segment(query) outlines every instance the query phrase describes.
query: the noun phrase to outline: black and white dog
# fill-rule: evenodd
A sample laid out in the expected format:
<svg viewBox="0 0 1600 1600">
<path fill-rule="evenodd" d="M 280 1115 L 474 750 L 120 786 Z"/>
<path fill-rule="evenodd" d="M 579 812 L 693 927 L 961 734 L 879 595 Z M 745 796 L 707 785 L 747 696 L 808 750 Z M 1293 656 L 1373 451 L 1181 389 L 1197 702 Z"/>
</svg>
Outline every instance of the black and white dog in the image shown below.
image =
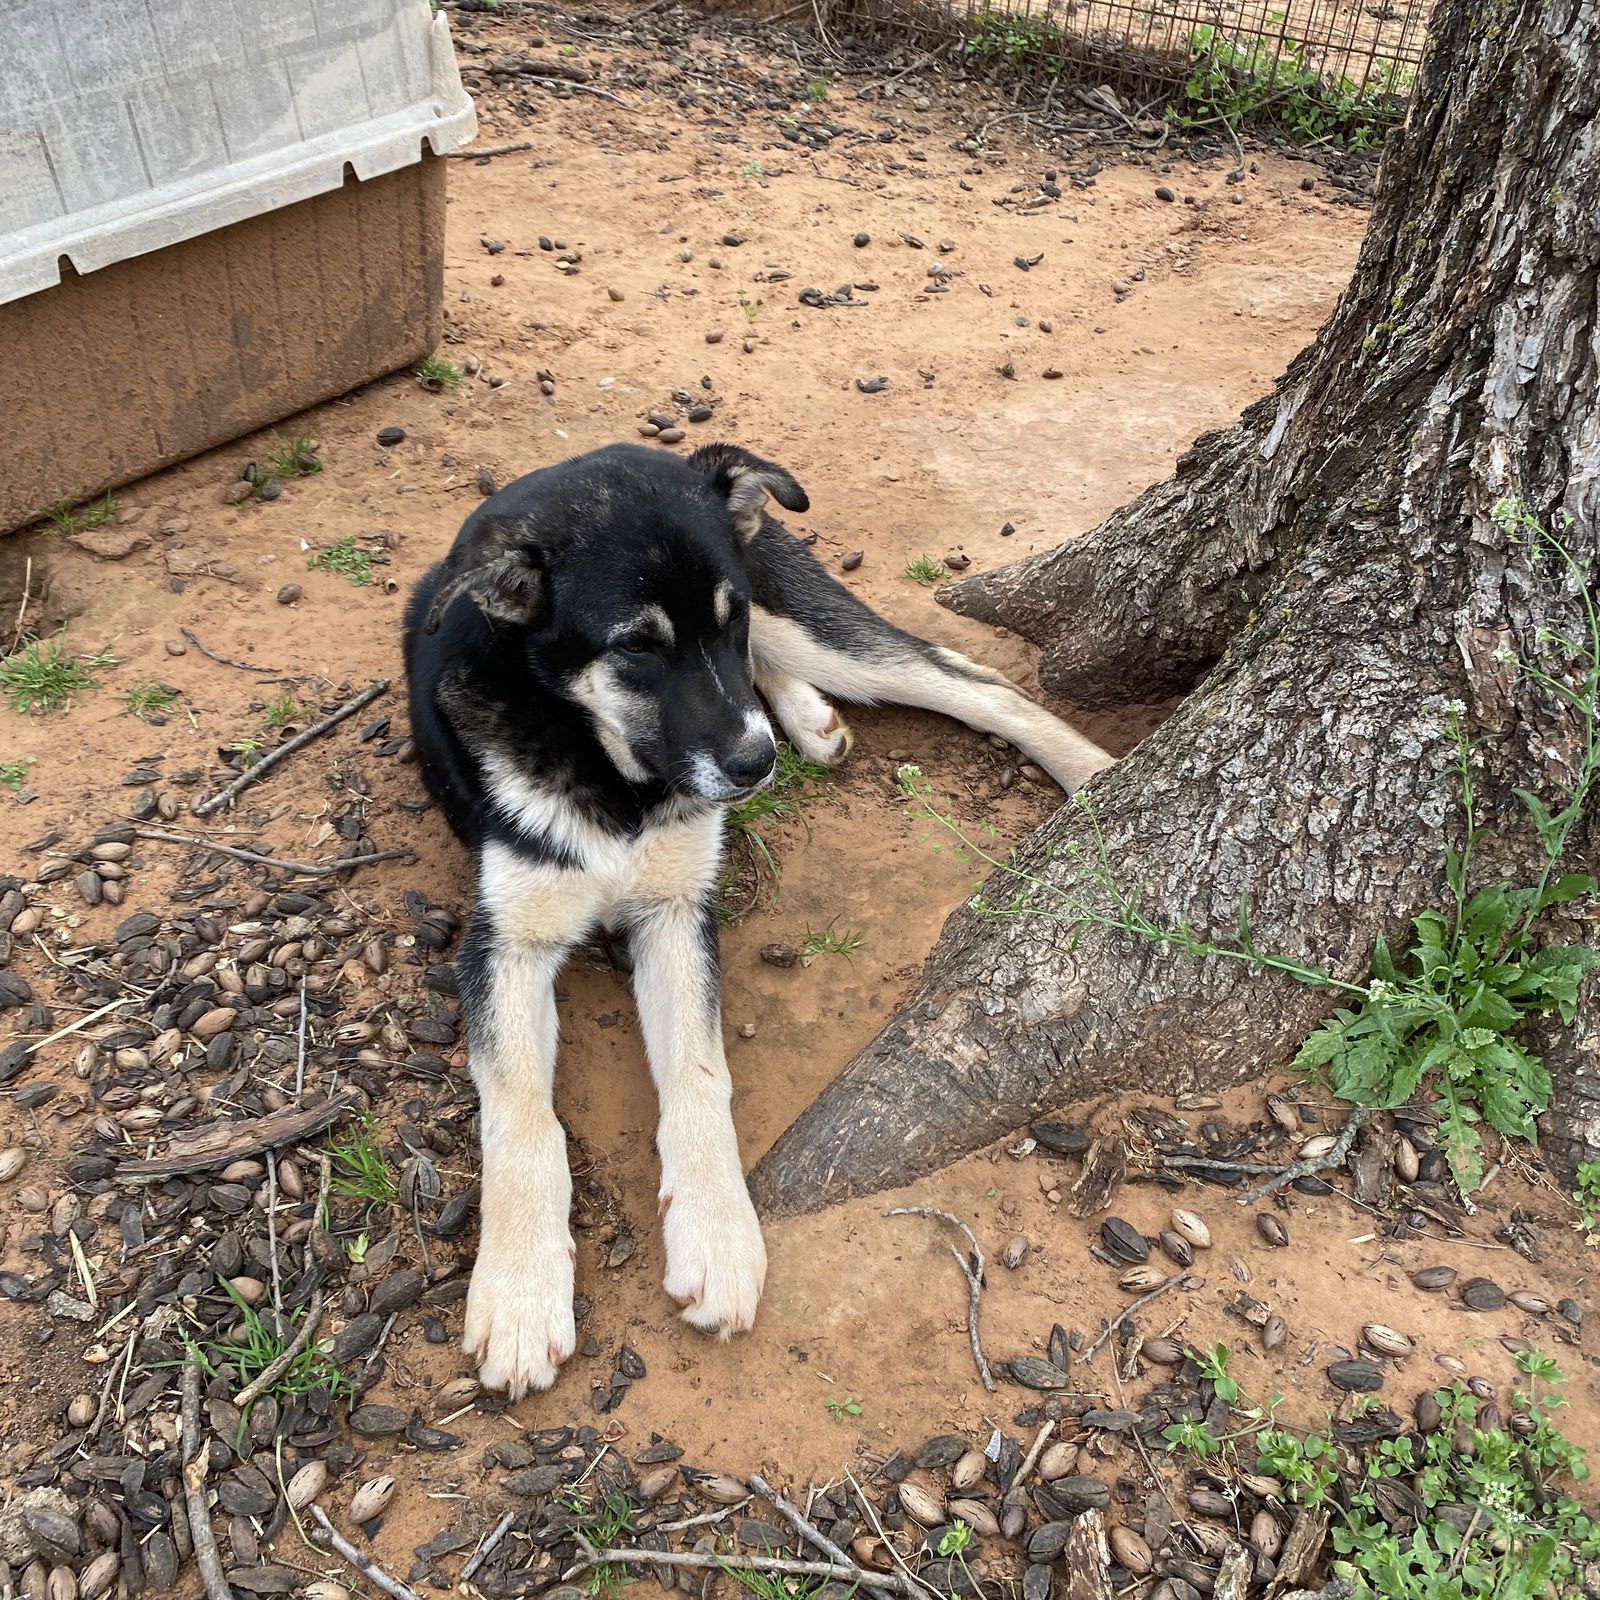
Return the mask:
<svg viewBox="0 0 1600 1600">
<path fill-rule="evenodd" d="M 1012 741 L 1070 790 L 1112 759 L 991 670 L 893 628 L 826 573 L 805 547 L 764 511 L 767 497 L 804 512 L 808 497 L 787 471 L 730 445 L 711 445 L 684 459 L 657 449 L 619 444 L 529 474 L 490 498 L 467 519 L 447 557 L 422 579 L 407 611 L 405 648 L 413 728 L 427 785 L 476 861 L 478 898 L 458 963 L 474 1077 L 481 1097 L 481 1239 L 466 1309 L 465 1342 L 487 1385 L 520 1394 L 549 1385 L 575 1345 L 569 1166 L 551 1095 L 558 1036 L 553 982 L 569 950 L 599 928 L 628 936 L 641 1032 L 658 1092 L 665 1287 L 693 1325 L 725 1336 L 751 1327 L 766 1272 L 765 1248 L 739 1160 L 721 1030 L 717 928 L 711 905 L 724 841 L 724 807 L 768 782 L 776 755 L 769 713 L 804 757 L 832 764 L 852 737 L 824 694 L 859 704 L 887 702 L 939 711 Z"/>
</svg>

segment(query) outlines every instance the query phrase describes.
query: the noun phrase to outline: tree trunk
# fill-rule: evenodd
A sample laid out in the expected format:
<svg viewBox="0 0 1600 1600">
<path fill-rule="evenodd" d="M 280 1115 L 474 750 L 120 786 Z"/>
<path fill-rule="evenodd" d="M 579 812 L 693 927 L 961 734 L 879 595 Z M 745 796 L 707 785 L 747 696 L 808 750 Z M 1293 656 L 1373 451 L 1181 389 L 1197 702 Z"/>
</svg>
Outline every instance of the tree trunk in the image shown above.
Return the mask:
<svg viewBox="0 0 1600 1600">
<path fill-rule="evenodd" d="M 1538 845 L 1513 786 L 1545 794 L 1574 775 L 1581 729 L 1506 658 L 1541 654 L 1543 627 L 1583 636 L 1574 584 L 1502 533 L 1492 513 L 1501 500 L 1519 501 L 1562 536 L 1586 573 L 1595 571 L 1600 500 L 1600 329 L 1596 306 L 1600 237 L 1600 11 L 1592 1 L 1442 0 L 1407 121 L 1385 151 L 1377 206 L 1351 285 L 1315 342 L 1233 429 L 1201 438 L 1175 472 L 1081 539 L 941 592 L 952 609 L 1013 628 L 1040 645 L 1045 686 L 1094 707 L 1188 692 L 1174 717 L 1092 786 L 1093 807 L 1118 876 L 1168 918 L 1225 941 L 1246 902 L 1257 943 L 1362 982 L 1376 934 L 1396 938 L 1415 912 L 1442 899 L 1444 844 L 1462 842 L 1444 707 L 1463 701 L 1483 772 L 1484 873 L 1531 882 Z M 754 1174 L 758 1205 L 785 1215 L 910 1181 L 1054 1108 L 1125 1088 L 1165 1095 L 1232 1084 L 1284 1064 L 1333 1003 L 1328 991 L 1091 928 L 1073 947 L 1067 928 L 1042 916 L 985 917 L 966 906 L 952 916 L 914 994 L 880 1034 L 779 1140 Z M 1561 1090 L 1551 1132 L 1578 1145 L 1600 1145 L 1600 1032 L 1593 1004 L 1548 1049 Z M 1083 811 L 1066 806 L 1023 844 L 1019 865 L 1069 892 L 1083 877 L 1073 849 L 1091 846 Z"/>
</svg>

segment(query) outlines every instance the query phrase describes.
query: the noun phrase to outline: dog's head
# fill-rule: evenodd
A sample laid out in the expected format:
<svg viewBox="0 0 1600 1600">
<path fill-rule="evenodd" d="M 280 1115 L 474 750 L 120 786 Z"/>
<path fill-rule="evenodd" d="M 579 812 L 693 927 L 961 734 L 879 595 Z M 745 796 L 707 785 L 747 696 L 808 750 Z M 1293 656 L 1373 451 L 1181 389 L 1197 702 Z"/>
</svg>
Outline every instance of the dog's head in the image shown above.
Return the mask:
<svg viewBox="0 0 1600 1600">
<path fill-rule="evenodd" d="M 494 625 L 519 631 L 530 672 L 542 688 L 582 708 L 612 764 L 630 782 L 659 782 L 684 795 L 715 801 L 734 800 L 762 786 L 771 775 L 776 753 L 771 727 L 753 684 L 749 650 L 749 588 L 743 546 L 759 532 L 768 495 L 790 510 L 807 510 L 807 495 L 786 470 L 735 446 L 709 445 L 685 459 L 639 446 L 612 446 L 537 472 L 504 490 L 469 519 L 423 627 L 432 633 L 452 601 L 466 593 Z"/>
</svg>

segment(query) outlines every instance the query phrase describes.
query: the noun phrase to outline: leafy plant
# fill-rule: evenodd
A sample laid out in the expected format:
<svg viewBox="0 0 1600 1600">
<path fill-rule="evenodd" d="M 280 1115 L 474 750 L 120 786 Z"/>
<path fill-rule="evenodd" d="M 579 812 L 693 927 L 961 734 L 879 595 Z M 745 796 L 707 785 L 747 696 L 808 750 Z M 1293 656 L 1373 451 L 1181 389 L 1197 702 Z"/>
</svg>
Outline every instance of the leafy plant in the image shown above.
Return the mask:
<svg viewBox="0 0 1600 1600">
<path fill-rule="evenodd" d="M 36 758 L 26 757 L 0 763 L 0 785 L 15 793 L 21 790 L 26 779 L 28 767 Z"/>
<path fill-rule="evenodd" d="M 941 1535 L 937 1548 L 939 1555 L 946 1558 L 963 1555 L 970 1545 L 973 1532 L 971 1525 L 963 1521 L 957 1520 L 946 1527 Z"/>
<path fill-rule="evenodd" d="M 355 1133 L 344 1143 L 329 1142 L 328 1152 L 333 1162 L 331 1187 L 333 1194 L 364 1199 L 370 1207 L 390 1203 L 398 1199 L 398 1188 L 389 1170 L 387 1159 L 382 1149 L 379 1123 L 371 1113 L 363 1113 Z"/>
<path fill-rule="evenodd" d="M 91 667 L 104 663 L 106 658 L 68 655 L 63 637 L 48 642 L 35 639 L 0 663 L 0 691 L 16 711 L 29 715 L 58 712 L 75 697 L 100 686 Z"/>
<path fill-rule="evenodd" d="M 1578 1227 L 1585 1233 L 1593 1232 L 1600 1223 L 1600 1162 L 1585 1162 L 1578 1164 L 1576 1171 L 1577 1186 L 1573 1193 L 1573 1201 L 1579 1212 Z"/>
<path fill-rule="evenodd" d="M 253 765 L 265 741 L 261 737 L 253 735 L 244 735 L 232 742 L 227 748 L 238 757 L 241 768 L 247 768 Z"/>
<path fill-rule="evenodd" d="M 1410 73 L 1400 62 L 1386 61 L 1363 85 L 1343 76 L 1328 77 L 1322 72 L 1309 45 L 1286 34 L 1239 40 L 1210 25 L 1193 29 L 1188 42 L 1193 62 L 1183 90 L 1182 105 L 1168 113 L 1178 126 L 1190 128 L 1224 123 L 1234 128 L 1259 117 L 1276 123 L 1302 144 L 1340 143 L 1354 149 L 1367 149 L 1403 114 Z"/>
<path fill-rule="evenodd" d="M 317 454 L 318 444 L 314 434 L 298 434 L 286 442 L 280 439 L 275 448 L 266 458 L 267 473 L 281 479 L 315 474 L 323 471 L 323 465 Z"/>
<path fill-rule="evenodd" d="M 1288 1502 L 1307 1507 L 1327 1506 L 1334 1519 L 1334 1577 L 1345 1579 L 1357 1595 L 1375 1600 L 1534 1600 L 1534 1596 L 1575 1594 L 1579 1568 L 1600 1553 L 1600 1526 L 1554 1482 L 1562 1475 L 1580 1482 L 1589 1475 L 1582 1451 L 1557 1431 L 1548 1413 L 1561 1402 L 1539 1391 L 1564 1381 L 1554 1361 L 1544 1352 L 1529 1349 L 1515 1358 L 1531 1387 L 1514 1395 L 1517 1429 L 1477 1427 L 1480 1401 L 1461 1385 L 1435 1391 L 1441 1419 L 1435 1431 L 1378 1439 L 1365 1448 L 1341 1445 L 1330 1432 L 1267 1426 L 1255 1436 L 1256 1470 L 1281 1482 Z M 1198 1422 L 1166 1429 L 1169 1445 L 1213 1456 L 1219 1447 Z M 1388 1480 L 1397 1480 L 1415 1510 L 1401 1534 L 1391 1531 Z M 1226 1372 L 1226 1360 L 1207 1362 L 1221 1347 L 1203 1354 L 1188 1352 L 1213 1378 Z"/>
<path fill-rule="evenodd" d="M 151 682 L 136 685 L 124 692 L 121 698 L 129 714 L 143 720 L 168 714 L 174 709 L 177 698 L 177 691 L 160 683 Z"/>
<path fill-rule="evenodd" d="M 72 534 L 108 524 L 116 517 L 118 507 L 114 492 L 108 491 L 97 499 L 74 506 L 65 501 L 45 512 L 45 519 L 62 533 Z"/>
<path fill-rule="evenodd" d="M 838 919 L 836 915 L 820 931 L 807 927 L 802 941 L 801 952 L 805 957 L 826 954 L 852 956 L 863 947 L 863 934 L 857 930 L 837 930 Z"/>
<path fill-rule="evenodd" d="M 1430 1084 L 1439 1096 L 1442 1145 L 1463 1192 L 1482 1182 L 1481 1120 L 1508 1136 L 1536 1140 L 1535 1118 L 1548 1106 L 1552 1083 L 1540 1057 L 1511 1035 L 1526 1019 L 1554 1015 L 1570 1027 L 1585 974 L 1600 964 L 1600 953 L 1588 946 L 1541 942 L 1534 928 L 1542 913 L 1596 892 L 1596 879 L 1586 874 L 1557 874 L 1569 839 L 1600 781 L 1600 612 L 1579 565 L 1562 543 L 1516 504 L 1504 503 L 1495 517 L 1508 536 L 1566 570 L 1584 615 L 1584 640 L 1544 629 L 1538 644 L 1562 660 L 1507 659 L 1524 677 L 1559 701 L 1580 730 L 1575 775 L 1558 789 L 1556 810 L 1527 790 L 1516 790 L 1533 824 L 1544 862 L 1533 886 L 1469 888 L 1474 854 L 1482 840 L 1471 754 L 1459 704 L 1445 708 L 1464 820 L 1463 845 L 1444 849 L 1449 914 L 1430 909 L 1417 917 L 1403 966 L 1378 939 L 1365 982 L 1346 982 L 1314 964 L 1258 948 L 1242 901 L 1234 939 L 1227 943 L 1199 936 L 1186 921 L 1162 921 L 1145 912 L 1138 889 L 1122 883 L 1089 796 L 1074 796 L 1089 842 L 1064 847 L 1076 873 L 1068 886 L 1052 883 L 977 844 L 950 812 L 939 807 L 916 767 L 900 768 L 899 781 L 917 816 L 937 822 L 957 839 L 963 859 L 982 861 L 1016 886 L 1010 901 L 996 902 L 977 891 L 970 904 L 984 916 L 1043 916 L 1070 926 L 1074 938 L 1092 926 L 1172 947 L 1194 957 L 1239 961 L 1350 997 L 1304 1044 L 1294 1064 L 1303 1071 L 1325 1069 L 1338 1097 L 1365 1107 L 1394 1107 Z"/>
<path fill-rule="evenodd" d="M 419 362 L 413 371 L 419 386 L 434 392 L 459 388 L 465 376 L 463 370 L 443 358 L 430 355 Z"/>
<path fill-rule="evenodd" d="M 824 1399 L 824 1405 L 835 1422 L 841 1422 L 847 1416 L 855 1417 L 863 1414 L 863 1407 L 852 1395 L 842 1400 Z"/>
<path fill-rule="evenodd" d="M 345 576 L 356 586 L 370 585 L 374 558 L 371 552 L 358 547 L 355 535 L 345 535 L 317 551 L 308 561 L 308 569 L 326 571 Z"/>
<path fill-rule="evenodd" d="M 831 86 L 831 79 L 827 73 L 819 73 L 810 80 L 807 92 L 809 100 L 815 103 L 821 103 L 827 99 Z"/>
<path fill-rule="evenodd" d="M 1028 13 L 985 8 L 973 15 L 970 33 L 964 47 L 966 53 L 977 58 L 1004 60 L 1015 71 L 1041 71 L 1054 78 L 1061 70 L 1065 40 L 1062 28 L 1043 17 Z"/>
<path fill-rule="evenodd" d="M 766 170 L 761 162 L 752 160 L 740 168 L 741 175 L 753 178 L 760 179 L 766 177 Z"/>
<path fill-rule="evenodd" d="M 923 553 L 911 561 L 904 570 L 904 576 L 920 585 L 929 586 L 940 582 L 948 576 L 947 567 L 940 561 Z"/>
</svg>

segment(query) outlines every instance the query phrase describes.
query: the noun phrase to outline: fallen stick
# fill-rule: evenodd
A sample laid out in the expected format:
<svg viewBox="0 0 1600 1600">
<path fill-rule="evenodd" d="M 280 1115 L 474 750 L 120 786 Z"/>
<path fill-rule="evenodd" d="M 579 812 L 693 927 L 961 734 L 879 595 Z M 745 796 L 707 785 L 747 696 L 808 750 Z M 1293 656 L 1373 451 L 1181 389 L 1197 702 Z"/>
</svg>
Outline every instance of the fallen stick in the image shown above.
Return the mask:
<svg viewBox="0 0 1600 1600">
<path fill-rule="evenodd" d="M 207 1124 L 171 1139 L 177 1150 L 165 1157 L 127 1161 L 120 1164 L 115 1175 L 119 1179 L 166 1177 L 211 1170 L 245 1156 L 307 1137 L 333 1124 L 355 1105 L 355 1091 L 347 1091 L 309 1107 L 289 1108 L 260 1117 Z"/>
<path fill-rule="evenodd" d="M 313 1501 L 308 1508 L 336 1552 L 371 1581 L 397 1600 L 421 1600 L 414 1590 L 385 1572 L 375 1561 L 358 1550 L 337 1531 L 320 1505 Z"/>
<path fill-rule="evenodd" d="M 506 1513 L 494 1529 L 485 1539 L 461 1570 L 458 1582 L 464 1584 L 470 1581 L 483 1563 L 498 1545 L 519 1513 L 515 1510 Z"/>
<path fill-rule="evenodd" d="M 583 1557 L 562 1575 L 562 1582 L 602 1564 L 642 1563 L 711 1571 L 761 1571 L 797 1576 L 832 1578 L 839 1581 L 858 1583 L 864 1578 L 861 1569 L 832 1562 L 727 1554 L 661 1551 L 633 1548 L 597 1548 L 581 1535 L 576 1535 Z M 923 1589 L 911 1590 L 896 1574 L 881 1574 L 877 1580 L 881 1586 L 922 1599 Z"/>
<path fill-rule="evenodd" d="M 209 1453 L 199 1440 L 200 1367 L 193 1361 L 184 1366 L 181 1382 L 181 1445 L 183 1460 L 182 1476 L 193 1551 L 209 1600 L 236 1600 L 225 1576 L 216 1544 L 204 1488 Z"/>
<path fill-rule="evenodd" d="M 356 867 L 392 859 L 411 858 L 415 855 L 409 848 L 374 853 L 370 855 L 342 858 L 331 863 L 306 863 L 277 858 L 214 842 L 198 835 L 178 834 L 146 829 L 135 829 L 135 836 L 149 841 L 191 845 L 247 863 L 310 876 L 328 876 Z"/>
<path fill-rule="evenodd" d="M 963 1233 L 970 1243 L 976 1260 L 975 1270 L 953 1245 L 949 1247 L 968 1284 L 967 1330 L 971 1349 L 980 1378 L 986 1390 L 993 1392 L 997 1387 L 981 1348 L 978 1327 L 985 1259 L 972 1231 L 963 1221 L 947 1212 L 932 1207 L 908 1207 L 888 1211 L 886 1216 L 915 1215 L 937 1218 L 951 1223 Z"/>
<path fill-rule="evenodd" d="M 561 85 L 569 89 L 586 93 L 611 100 L 620 105 L 626 106 L 627 102 L 618 95 L 602 88 L 572 81 L 568 79 L 541 74 L 525 72 L 519 75 L 532 81 Z"/>
<path fill-rule="evenodd" d="M 1289 1170 L 1288 1165 L 1229 1161 L 1178 1154 L 1165 1154 L 1160 1157 L 1160 1165 L 1165 1168 L 1177 1168 L 1187 1170 L 1207 1170 L 1238 1173 L 1281 1175 Z"/>
<path fill-rule="evenodd" d="M 877 1575 L 860 1568 L 851 1556 L 810 1522 L 795 1504 L 777 1492 L 758 1474 L 751 1474 L 747 1480 L 750 1488 L 769 1500 L 795 1531 L 833 1561 L 857 1574 L 856 1581 L 866 1589 L 882 1593 L 887 1587 L 875 1581 Z"/>
<path fill-rule="evenodd" d="M 1127 1318 L 1183 1281 L 1188 1275 L 1188 1268 L 1173 1275 L 1156 1288 L 1133 1302 L 1107 1324 L 1102 1332 L 1077 1359 L 1083 1363 L 1089 1362 L 1111 1335 Z"/>
<path fill-rule="evenodd" d="M 1333 1147 L 1322 1157 L 1306 1158 L 1294 1163 L 1272 1178 L 1248 1191 L 1237 1202 L 1243 1207 L 1302 1177 L 1311 1175 L 1321 1170 L 1342 1165 L 1346 1158 L 1360 1128 L 1365 1126 L 1371 1115 L 1370 1107 L 1356 1106 L 1351 1112 Z"/>
<path fill-rule="evenodd" d="M 876 1536 L 904 1576 L 903 1593 L 924 1595 L 939 1595 L 937 1591 L 916 1577 L 885 1530 L 876 1509 L 852 1473 L 847 1470 L 846 1477 L 855 1495 L 858 1504 L 866 1515 Z"/>
<path fill-rule="evenodd" d="M 317 1291 L 309 1302 L 300 1327 L 290 1345 L 253 1380 L 235 1395 L 232 1403 L 242 1411 L 264 1392 L 289 1368 L 311 1341 L 320 1323 L 323 1309 L 321 1293 Z"/>
<path fill-rule="evenodd" d="M 207 816 L 228 805 L 246 788 L 258 782 L 289 756 L 321 736 L 386 692 L 390 685 L 389 679 L 380 679 L 330 714 L 264 755 L 216 794 L 205 800 L 196 802 L 191 809 L 195 816 Z"/>
<path fill-rule="evenodd" d="M 455 149 L 445 152 L 448 158 L 463 159 L 481 157 L 490 157 L 527 151 L 532 148 L 531 142 L 523 141 L 484 147 L 470 147 Z M 469 1575 L 464 1568 L 462 1576 L 464 1580 Z"/>
<path fill-rule="evenodd" d="M 1020 1488 L 1031 1474 L 1050 1435 L 1058 1424 L 1053 1420 L 1047 1420 L 1040 1428 L 1027 1454 L 1020 1465 L 1010 1487 L 1013 1489 Z"/>
<path fill-rule="evenodd" d="M 206 647 L 192 631 L 184 627 L 179 630 L 187 640 L 191 643 L 206 657 L 219 664 L 242 670 L 270 675 L 279 675 L 280 670 L 239 661 L 223 656 Z"/>
</svg>

